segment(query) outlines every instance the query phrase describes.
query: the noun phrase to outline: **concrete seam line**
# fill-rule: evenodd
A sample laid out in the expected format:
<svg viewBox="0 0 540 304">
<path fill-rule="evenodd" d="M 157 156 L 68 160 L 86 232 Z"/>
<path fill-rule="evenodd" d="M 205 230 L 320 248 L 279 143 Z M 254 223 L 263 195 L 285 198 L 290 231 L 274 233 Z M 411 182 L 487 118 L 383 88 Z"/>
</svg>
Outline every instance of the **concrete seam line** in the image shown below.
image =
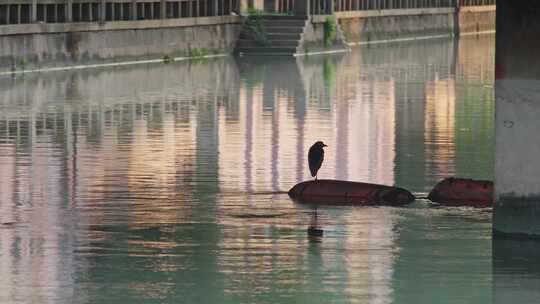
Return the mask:
<svg viewBox="0 0 540 304">
<path fill-rule="evenodd" d="M 349 46 L 368 45 L 371 44 L 379 44 L 397 42 L 401 42 L 419 40 L 423 40 L 441 38 L 450 37 L 454 34 L 443 34 L 445 35 L 440 35 L 422 36 L 406 38 L 401 38 L 382 40 L 371 41 L 351 42 L 345 42 Z M 461 36 L 484 35 L 489 34 L 493 34 L 497 32 L 494 30 L 488 30 L 486 31 L 462 33 L 459 35 Z"/>
<path fill-rule="evenodd" d="M 120 31 L 131 30 L 148 30 L 153 29 L 176 28 L 208 26 L 232 24 L 240 24 L 243 22 L 235 16 L 227 16 L 223 17 L 197 17 L 206 19 L 200 20 L 196 18 L 174 19 L 163 21 L 148 20 L 130 21 L 124 21 L 106 22 L 104 25 L 97 22 L 92 22 L 50 23 L 21 24 L 11 25 L 4 25 L 0 26 L 0 36 L 5 36 L 25 34 L 45 34 L 62 33 L 85 32 Z"/>
<path fill-rule="evenodd" d="M 406 38 L 387 39 L 385 40 L 366 41 L 345 43 L 349 46 L 363 45 L 374 44 L 381 44 L 395 42 L 403 42 L 408 41 L 423 40 L 440 38 L 444 38 L 453 36 L 454 35 L 450 33 L 448 34 L 437 35 L 425 36 L 421 36 Z"/>
<path fill-rule="evenodd" d="M 90 64 L 82 65 L 78 65 L 59 67 L 42 68 L 38 69 L 8 71 L 0 72 L 0 76 L 11 75 L 23 74 L 28 73 L 61 71 L 74 70 L 109 67 L 141 64 L 154 63 L 159 63 L 165 61 L 162 59 L 147 59 L 149 60 L 127 61 L 123 62 Z M 222 54 L 218 54 L 193 57 L 174 57 L 173 60 L 176 61 L 182 61 L 201 58 L 213 58 L 224 57 L 228 55 L 226 52 Z"/>
<path fill-rule="evenodd" d="M 293 54 L 294 57 L 306 56 L 313 55 L 327 54 L 340 53 L 351 51 L 348 49 L 342 49 L 340 50 L 335 50 L 321 51 L 311 52 L 305 53 L 307 52 L 297 53 Z"/>
<path fill-rule="evenodd" d="M 477 35 L 492 34 L 496 33 L 496 30 L 485 30 L 487 31 L 473 32 L 467 32 L 463 33 L 463 32 L 459 35 L 463 36 L 468 36 Z"/>
<path fill-rule="evenodd" d="M 460 8 L 460 12 L 470 13 L 489 12 L 495 12 L 496 10 L 496 5 L 486 5 L 482 6 L 477 6 L 467 7 L 469 6 L 462 7 Z"/>
<path fill-rule="evenodd" d="M 438 8 L 432 9 L 428 8 L 420 9 L 396 9 L 369 11 L 358 11 L 336 12 L 335 14 L 338 19 L 344 19 L 367 18 L 380 17 L 403 16 L 428 15 L 438 15 L 455 14 L 455 8 L 450 7 L 448 8 Z"/>
</svg>

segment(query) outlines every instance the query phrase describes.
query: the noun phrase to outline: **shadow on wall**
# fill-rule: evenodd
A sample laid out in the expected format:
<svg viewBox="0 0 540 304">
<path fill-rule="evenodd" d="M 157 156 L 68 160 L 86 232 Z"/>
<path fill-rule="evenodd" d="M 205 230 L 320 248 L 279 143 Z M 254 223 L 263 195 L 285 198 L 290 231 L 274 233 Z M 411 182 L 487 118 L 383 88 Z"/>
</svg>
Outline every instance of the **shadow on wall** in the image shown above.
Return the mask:
<svg viewBox="0 0 540 304">
<path fill-rule="evenodd" d="M 495 304 L 512 303 L 537 303 L 540 296 L 540 289 L 537 288 L 540 286 L 540 241 L 534 240 L 517 240 L 494 238 L 492 243 L 493 259 L 493 300 Z"/>
</svg>

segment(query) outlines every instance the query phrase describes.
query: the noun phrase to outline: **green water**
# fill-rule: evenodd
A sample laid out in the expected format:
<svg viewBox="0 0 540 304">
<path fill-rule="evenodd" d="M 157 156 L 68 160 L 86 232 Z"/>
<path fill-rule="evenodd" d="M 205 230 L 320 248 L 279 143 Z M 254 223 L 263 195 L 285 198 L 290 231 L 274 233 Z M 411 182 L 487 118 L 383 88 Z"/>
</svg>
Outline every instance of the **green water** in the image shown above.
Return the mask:
<svg viewBox="0 0 540 304">
<path fill-rule="evenodd" d="M 227 58 L 198 61 L 4 77 L 0 79 L 0 227 L 0 303 L 490 303 L 493 299 L 491 209 L 441 208 L 421 199 L 404 208 L 370 207 L 323 207 L 318 210 L 318 223 L 324 230 L 324 238 L 308 239 L 306 229 L 314 219 L 312 210 L 290 200 L 284 192 L 296 183 L 308 179 L 307 150 L 318 139 L 330 145 L 318 176 L 402 186 L 423 197 L 443 177 L 454 176 L 493 180 L 494 144 L 494 36 L 482 36 L 457 40 L 435 40 L 360 48 L 341 55 L 273 59 Z M 498 285 L 507 286 L 503 278 Z"/>
</svg>

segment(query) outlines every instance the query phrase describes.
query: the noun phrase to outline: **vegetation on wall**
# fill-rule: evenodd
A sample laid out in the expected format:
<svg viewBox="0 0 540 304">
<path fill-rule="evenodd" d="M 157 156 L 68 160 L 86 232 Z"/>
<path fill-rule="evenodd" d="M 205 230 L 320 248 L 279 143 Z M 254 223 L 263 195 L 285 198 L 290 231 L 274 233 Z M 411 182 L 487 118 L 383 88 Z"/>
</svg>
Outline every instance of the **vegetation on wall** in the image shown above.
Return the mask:
<svg viewBox="0 0 540 304">
<path fill-rule="evenodd" d="M 248 9 L 248 16 L 246 22 L 246 26 L 250 31 L 257 45 L 264 46 L 269 45 L 269 41 L 262 21 L 262 11 L 257 10 L 253 9 Z"/>
<path fill-rule="evenodd" d="M 336 20 L 334 16 L 328 16 L 330 17 L 326 17 L 324 24 L 324 44 L 327 48 L 328 47 L 332 46 L 333 43 L 336 38 L 337 30 Z"/>
</svg>

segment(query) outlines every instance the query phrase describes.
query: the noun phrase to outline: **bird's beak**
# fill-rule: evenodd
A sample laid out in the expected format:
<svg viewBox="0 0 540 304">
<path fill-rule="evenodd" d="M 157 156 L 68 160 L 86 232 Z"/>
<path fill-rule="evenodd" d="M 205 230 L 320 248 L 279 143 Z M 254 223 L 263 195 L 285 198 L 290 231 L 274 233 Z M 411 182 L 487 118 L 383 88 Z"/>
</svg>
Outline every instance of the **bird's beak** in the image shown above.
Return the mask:
<svg viewBox="0 0 540 304">
<path fill-rule="evenodd" d="M 328 145 L 324 144 L 323 143 L 323 147 L 328 147 Z"/>
</svg>

